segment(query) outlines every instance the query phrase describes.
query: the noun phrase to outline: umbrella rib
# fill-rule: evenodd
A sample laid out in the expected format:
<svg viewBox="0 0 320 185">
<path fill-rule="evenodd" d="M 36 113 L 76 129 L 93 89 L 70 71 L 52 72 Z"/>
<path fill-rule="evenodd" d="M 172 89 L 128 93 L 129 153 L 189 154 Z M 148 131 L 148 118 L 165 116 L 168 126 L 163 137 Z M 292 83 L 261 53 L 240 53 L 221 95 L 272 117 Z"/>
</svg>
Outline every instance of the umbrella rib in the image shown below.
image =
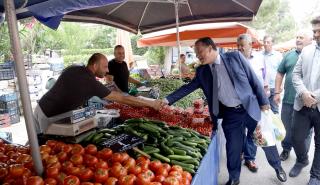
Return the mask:
<svg viewBox="0 0 320 185">
<path fill-rule="evenodd" d="M 187 1 L 187 5 L 191 15 L 192 17 L 193 15 L 189 2 L 190 1 Z"/>
<path fill-rule="evenodd" d="M 254 13 L 254 11 L 242 3 L 241 3 L 237 0 L 232 0 L 233 2 L 248 10 L 253 13 Z"/>
<path fill-rule="evenodd" d="M 144 17 L 148 6 L 150 2 L 150 0 L 149 0 L 145 7 L 140 20 L 139 22 L 138 29 L 139 31 L 140 27 L 140 26 Z"/>
<path fill-rule="evenodd" d="M 108 13 L 107 15 L 110 15 L 122 6 L 126 3 L 127 3 L 128 0 L 127 0 L 123 2 L 109 12 Z"/>
</svg>

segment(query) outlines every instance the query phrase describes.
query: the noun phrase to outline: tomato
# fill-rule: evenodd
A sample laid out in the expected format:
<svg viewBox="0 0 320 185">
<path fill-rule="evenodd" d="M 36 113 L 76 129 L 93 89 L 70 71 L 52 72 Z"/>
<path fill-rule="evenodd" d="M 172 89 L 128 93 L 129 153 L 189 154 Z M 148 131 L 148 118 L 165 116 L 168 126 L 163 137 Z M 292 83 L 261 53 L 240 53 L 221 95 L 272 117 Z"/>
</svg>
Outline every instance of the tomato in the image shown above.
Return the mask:
<svg viewBox="0 0 320 185">
<path fill-rule="evenodd" d="M 128 175 L 120 177 L 119 180 L 118 185 L 134 185 L 136 178 L 136 176 L 132 174 L 130 175 Z"/>
<path fill-rule="evenodd" d="M 84 155 L 84 160 L 85 164 L 89 167 L 91 167 L 95 166 L 98 162 L 98 158 L 89 154 L 85 154 L 87 155 Z"/>
<path fill-rule="evenodd" d="M 182 173 L 178 171 L 172 171 L 171 169 L 171 173 L 170 171 L 169 176 L 176 178 L 179 182 L 182 180 Z"/>
<path fill-rule="evenodd" d="M 163 185 L 159 182 L 152 182 L 147 185 Z"/>
<path fill-rule="evenodd" d="M 25 168 L 22 164 L 13 164 L 9 166 L 9 174 L 14 177 L 18 177 L 22 176 L 23 172 L 24 174 Z"/>
<path fill-rule="evenodd" d="M 144 173 L 142 173 L 138 175 L 136 180 L 136 184 L 139 185 L 145 185 L 150 183 L 151 181 L 150 177 L 146 174 Z"/>
<path fill-rule="evenodd" d="M 150 170 L 147 170 L 142 173 L 145 174 L 149 177 L 151 181 L 153 181 L 155 177 L 154 173 Z"/>
<path fill-rule="evenodd" d="M 133 166 L 128 169 L 128 170 L 130 174 L 138 175 L 139 174 L 142 172 L 142 168 L 139 166 Z"/>
<path fill-rule="evenodd" d="M 94 185 L 94 183 L 88 182 L 83 182 L 79 185 Z"/>
<path fill-rule="evenodd" d="M 90 144 L 85 147 L 85 151 L 87 154 L 96 155 L 97 153 L 97 147 L 95 145 L 91 144 Z"/>
<path fill-rule="evenodd" d="M 79 144 L 75 144 L 74 146 L 73 144 L 73 147 L 71 151 L 71 153 L 72 155 L 77 154 L 81 154 L 81 155 L 85 153 L 85 151 L 83 147 Z"/>
<path fill-rule="evenodd" d="M 67 160 L 68 154 L 66 152 L 62 151 L 61 152 L 57 154 L 58 159 L 61 163 L 62 162 Z"/>
<path fill-rule="evenodd" d="M 28 169 L 25 169 L 23 174 L 21 175 L 24 177 L 28 177 L 32 176 L 32 172 Z"/>
<path fill-rule="evenodd" d="M 105 183 L 104 185 L 117 185 L 118 179 L 114 177 L 109 177 Z"/>
<path fill-rule="evenodd" d="M 179 181 L 180 180 L 178 180 L 174 177 L 167 177 L 163 182 L 162 184 L 165 185 L 179 185 L 180 184 Z"/>
<path fill-rule="evenodd" d="M 45 152 L 49 154 L 50 154 L 52 150 L 50 146 L 46 145 L 41 145 L 40 148 L 40 152 Z"/>
<path fill-rule="evenodd" d="M 41 152 L 40 155 L 41 153 L 41 159 L 44 161 L 46 161 L 49 157 L 51 155 L 45 152 Z"/>
<path fill-rule="evenodd" d="M 166 177 L 161 175 L 157 175 L 156 177 L 155 175 L 154 181 L 159 182 L 163 182 L 164 181 Z"/>
<path fill-rule="evenodd" d="M 192 176 L 189 172 L 185 171 L 183 171 L 182 176 L 184 178 L 188 179 L 190 182 L 192 180 Z"/>
<path fill-rule="evenodd" d="M 72 166 L 73 168 L 73 163 L 70 161 L 66 161 L 62 163 L 62 170 L 65 171 L 69 171 L 67 170 L 71 168 Z"/>
<path fill-rule="evenodd" d="M 182 178 L 181 183 L 183 185 L 190 185 L 191 184 L 190 180 L 186 178 Z"/>
<path fill-rule="evenodd" d="M 5 143 L 3 139 L 0 139 L 0 147 L 4 146 Z"/>
<path fill-rule="evenodd" d="M 61 172 L 60 172 L 57 177 L 56 180 L 57 180 L 59 184 L 63 184 L 64 180 L 67 176 L 65 173 Z"/>
<path fill-rule="evenodd" d="M 73 175 L 77 176 L 80 175 L 81 169 L 78 167 L 71 167 L 66 171 L 65 172 L 69 175 Z"/>
<path fill-rule="evenodd" d="M 122 166 L 121 163 L 119 166 L 119 163 L 115 163 L 118 165 L 114 165 L 111 170 L 111 173 L 113 177 L 120 178 L 118 177 L 123 176 L 127 175 L 127 169 Z"/>
<path fill-rule="evenodd" d="M 156 171 L 156 175 L 160 175 L 166 177 L 168 176 L 168 172 L 165 168 L 161 167 Z"/>
<path fill-rule="evenodd" d="M 136 161 L 132 158 L 130 157 L 125 161 L 124 162 L 124 166 L 127 170 L 128 169 L 131 167 L 136 165 Z"/>
<path fill-rule="evenodd" d="M 144 156 L 141 156 L 137 158 L 136 163 L 145 162 L 147 162 L 148 166 L 150 163 L 150 159 L 148 159 L 148 158 Z"/>
<path fill-rule="evenodd" d="M 183 171 L 182 167 L 177 165 L 174 165 L 174 167 L 173 165 L 170 171 L 170 172 L 173 171 L 177 171 L 182 173 Z"/>
<path fill-rule="evenodd" d="M 57 183 L 58 183 L 56 179 L 52 178 L 47 178 L 46 180 L 45 178 L 44 184 L 47 185 L 57 185 Z"/>
<path fill-rule="evenodd" d="M 0 162 L 5 162 L 10 158 L 8 156 L 3 153 L 0 153 Z"/>
<path fill-rule="evenodd" d="M 16 146 L 11 144 L 6 144 L 5 147 L 4 147 L 6 152 L 12 151 L 16 151 Z"/>
<path fill-rule="evenodd" d="M 108 169 L 108 163 L 102 160 L 99 160 L 98 163 L 95 164 L 95 168 L 101 168 Z"/>
<path fill-rule="evenodd" d="M 54 148 L 53 149 L 53 154 L 57 154 L 57 153 L 61 152 L 66 144 L 62 142 L 57 142 Z"/>
<path fill-rule="evenodd" d="M 70 157 L 70 161 L 75 165 L 81 165 L 83 163 L 83 159 L 82 155 L 79 154 L 75 154 Z"/>
<path fill-rule="evenodd" d="M 60 162 L 57 162 L 49 164 L 45 167 L 49 168 L 52 167 L 58 168 L 60 171 L 61 167 L 61 163 Z"/>
<path fill-rule="evenodd" d="M 47 178 L 56 178 L 57 177 L 59 173 L 59 169 L 56 167 L 50 167 L 46 169 L 46 174 Z"/>
<path fill-rule="evenodd" d="M 123 161 L 123 157 L 121 153 L 113 153 L 111 159 L 112 163 L 116 163 L 117 162 L 122 163 Z"/>
<path fill-rule="evenodd" d="M 17 163 L 23 164 L 21 163 L 26 163 L 32 161 L 32 157 L 30 155 L 26 154 L 22 154 L 16 159 Z"/>
<path fill-rule="evenodd" d="M 30 149 L 28 147 L 20 146 L 18 147 L 17 148 L 17 152 L 18 152 L 22 154 L 29 154 L 30 153 Z"/>
<path fill-rule="evenodd" d="M 47 140 L 46 145 L 47 145 L 52 148 L 54 148 L 57 143 L 57 141 L 53 140 Z"/>
<path fill-rule="evenodd" d="M 16 161 L 14 159 L 10 159 L 8 160 L 7 161 L 8 166 L 9 165 L 16 164 Z"/>
<path fill-rule="evenodd" d="M 137 166 L 140 166 L 142 170 L 142 171 L 147 170 L 149 169 L 149 165 L 147 161 L 139 161 L 141 162 L 137 162 Z"/>
<path fill-rule="evenodd" d="M 29 160 L 31 161 L 26 162 L 23 164 L 25 168 L 32 170 L 34 169 L 33 166 L 34 166 L 33 161 L 34 160 Z"/>
<path fill-rule="evenodd" d="M 47 158 L 46 163 L 46 164 L 50 164 L 54 163 L 59 162 L 58 157 L 54 155 L 51 155 Z"/>
<path fill-rule="evenodd" d="M 81 170 L 79 176 L 79 177 L 81 180 L 82 181 L 89 181 L 93 178 L 94 174 L 93 171 L 88 168 L 85 168 Z"/>
<path fill-rule="evenodd" d="M 97 168 L 94 174 L 94 176 L 95 182 L 102 183 L 106 181 L 107 181 L 109 174 L 108 175 L 108 170 L 103 168 Z"/>
<path fill-rule="evenodd" d="M 62 151 L 68 154 L 72 151 L 72 146 L 70 144 L 66 144 L 62 147 Z"/>
<path fill-rule="evenodd" d="M 167 163 L 164 163 L 163 165 L 163 169 L 164 168 L 169 172 L 171 170 L 171 166 Z"/>
<path fill-rule="evenodd" d="M 13 151 L 10 151 L 9 153 L 8 151 L 6 155 L 11 159 L 17 160 L 17 159 L 21 154 L 17 152 Z"/>
<path fill-rule="evenodd" d="M 43 179 L 39 176 L 32 176 L 27 179 L 27 183 L 25 184 L 30 185 L 44 185 L 44 183 Z"/>
<path fill-rule="evenodd" d="M 71 175 L 70 175 L 66 177 L 63 182 L 63 185 L 80 185 L 80 181 L 78 177 Z"/>
<path fill-rule="evenodd" d="M 123 152 L 124 153 L 120 153 L 122 158 L 122 162 L 120 163 L 127 161 L 130 157 L 127 153 Z"/>
<path fill-rule="evenodd" d="M 162 163 L 160 161 L 156 160 L 154 161 L 152 161 L 149 166 L 149 167 L 152 171 L 156 172 L 160 169 L 158 168 L 162 168 Z"/>
<path fill-rule="evenodd" d="M 109 148 L 106 148 L 102 149 L 102 150 L 98 152 L 99 158 L 104 159 L 102 160 L 107 160 L 111 157 L 113 153 L 111 149 Z"/>
</svg>

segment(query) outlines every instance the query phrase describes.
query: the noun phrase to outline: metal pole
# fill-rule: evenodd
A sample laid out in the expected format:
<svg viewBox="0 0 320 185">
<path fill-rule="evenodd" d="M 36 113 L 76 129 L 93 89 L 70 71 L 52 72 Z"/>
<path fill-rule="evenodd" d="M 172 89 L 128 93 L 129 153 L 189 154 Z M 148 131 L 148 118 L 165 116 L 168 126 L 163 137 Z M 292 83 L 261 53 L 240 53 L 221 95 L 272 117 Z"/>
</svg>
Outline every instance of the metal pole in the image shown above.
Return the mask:
<svg viewBox="0 0 320 185">
<path fill-rule="evenodd" d="M 176 31 L 177 41 L 178 53 L 179 69 L 180 79 L 182 79 L 182 70 L 181 70 L 182 68 L 180 58 L 181 51 L 180 40 L 179 25 L 179 0 L 175 0 L 174 5 L 175 3 L 175 7 L 176 23 Z"/>
<path fill-rule="evenodd" d="M 14 0 L 4 0 L 5 10 L 8 23 L 11 44 L 12 46 L 12 51 L 15 63 L 15 69 L 17 74 L 18 80 L 19 89 L 22 102 L 24 115 L 26 123 L 26 127 L 30 144 L 32 157 L 34 163 L 35 169 L 38 175 L 42 175 L 43 171 L 43 167 L 41 159 L 39 147 L 36 130 L 35 131 L 34 121 L 31 104 L 26 76 L 26 73 L 24 65 L 23 56 L 21 48 L 19 35 L 16 15 L 15 10 Z"/>
</svg>

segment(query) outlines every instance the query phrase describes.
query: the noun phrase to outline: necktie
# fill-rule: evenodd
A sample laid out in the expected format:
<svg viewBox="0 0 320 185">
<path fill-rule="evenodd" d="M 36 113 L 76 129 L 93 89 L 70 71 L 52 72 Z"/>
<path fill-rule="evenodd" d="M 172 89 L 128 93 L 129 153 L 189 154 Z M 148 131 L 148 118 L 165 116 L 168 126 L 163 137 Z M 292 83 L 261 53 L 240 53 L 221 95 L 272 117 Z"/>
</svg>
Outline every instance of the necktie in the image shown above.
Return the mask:
<svg viewBox="0 0 320 185">
<path fill-rule="evenodd" d="M 216 117 L 217 116 L 219 112 L 219 108 L 218 93 L 218 79 L 216 69 L 214 64 L 212 64 L 212 75 L 213 77 L 212 82 L 213 84 L 212 89 L 213 87 L 212 92 L 212 107 L 213 113 Z"/>
</svg>

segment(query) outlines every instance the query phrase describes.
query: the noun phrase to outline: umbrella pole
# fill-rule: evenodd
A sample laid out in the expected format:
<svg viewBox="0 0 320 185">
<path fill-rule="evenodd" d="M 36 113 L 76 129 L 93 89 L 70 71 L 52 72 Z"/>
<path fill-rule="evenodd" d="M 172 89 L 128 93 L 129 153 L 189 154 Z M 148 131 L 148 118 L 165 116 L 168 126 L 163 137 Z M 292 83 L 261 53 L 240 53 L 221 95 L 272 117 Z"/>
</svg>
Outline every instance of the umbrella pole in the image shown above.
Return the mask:
<svg viewBox="0 0 320 185">
<path fill-rule="evenodd" d="M 34 121 L 31 104 L 26 76 L 26 74 L 20 42 L 15 7 L 14 0 L 5 0 L 4 3 L 7 20 L 12 48 L 12 52 L 14 57 L 15 69 L 17 74 L 19 87 L 23 108 L 24 115 L 26 123 L 26 127 L 28 135 L 29 143 L 30 141 L 31 152 L 36 171 L 38 175 L 42 175 L 43 171 L 43 167 L 41 158 L 40 153 L 36 130 L 35 131 Z"/>
<path fill-rule="evenodd" d="M 180 39 L 179 26 L 179 1 L 177 0 L 175 0 L 174 4 L 175 6 L 176 23 L 176 32 L 177 40 L 178 54 L 179 70 L 180 79 L 182 79 L 182 69 L 180 57 L 181 51 Z"/>
</svg>

